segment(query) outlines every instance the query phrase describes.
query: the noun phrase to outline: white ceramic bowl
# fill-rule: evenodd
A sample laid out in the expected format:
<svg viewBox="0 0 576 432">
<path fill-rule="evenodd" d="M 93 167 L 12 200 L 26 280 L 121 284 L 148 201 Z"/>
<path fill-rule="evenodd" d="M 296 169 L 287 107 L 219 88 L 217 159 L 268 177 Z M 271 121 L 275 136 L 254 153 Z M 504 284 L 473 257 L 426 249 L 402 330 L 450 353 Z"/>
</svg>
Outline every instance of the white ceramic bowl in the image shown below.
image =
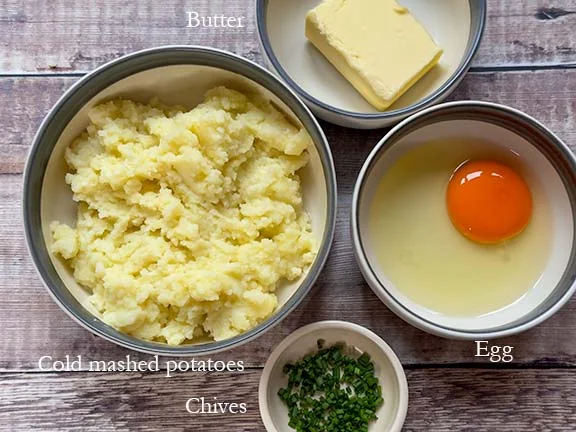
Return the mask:
<svg viewBox="0 0 576 432">
<path fill-rule="evenodd" d="M 233 54 L 211 48 L 188 46 L 167 46 L 137 52 L 105 64 L 81 79 L 66 92 L 49 113 L 37 133 L 29 155 L 24 178 L 24 201 L 23 205 L 26 237 L 30 252 L 39 274 L 55 300 L 72 318 L 94 333 L 120 345 L 136 350 L 166 355 L 199 355 L 225 350 L 242 344 L 258 336 L 286 317 L 308 293 L 326 261 L 334 232 L 336 213 L 336 184 L 334 167 L 326 138 L 312 114 L 291 90 L 269 72 L 256 64 Z M 69 186 L 65 182 L 64 151 L 71 141 L 82 132 L 88 123 L 88 111 L 97 104 L 115 97 L 126 97 L 145 103 L 155 96 L 166 104 L 179 104 L 191 108 L 201 102 L 206 91 L 218 85 L 225 85 L 238 90 L 259 94 L 272 102 L 296 123 L 307 129 L 315 145 L 310 150 L 310 162 L 300 173 L 303 186 L 304 205 L 311 216 L 312 228 L 319 242 L 319 251 L 309 270 L 299 280 L 281 285 L 277 290 L 278 307 L 272 316 L 251 330 L 233 338 L 217 342 L 205 340 L 195 344 L 174 346 L 137 339 L 116 330 L 100 320 L 97 312 L 87 300 L 89 293 L 76 283 L 68 266 L 49 252 L 50 236 L 49 224 L 55 220 L 74 225 L 76 217 L 76 206 Z"/>
<path fill-rule="evenodd" d="M 369 354 L 375 366 L 375 373 L 381 384 L 384 403 L 377 413 L 378 419 L 369 426 L 369 432 L 400 432 L 408 409 L 408 385 L 402 365 L 393 351 L 381 338 L 371 331 L 354 323 L 339 321 L 322 321 L 305 326 L 295 331 L 286 338 L 274 349 L 263 370 L 259 386 L 259 407 L 263 422 L 268 432 L 294 432 L 289 426 L 288 410 L 277 394 L 279 390 L 287 385 L 288 381 L 282 370 L 286 363 L 296 362 L 304 356 L 317 350 L 317 340 L 324 339 L 327 347 L 339 341 Z"/>
<path fill-rule="evenodd" d="M 575 247 L 576 219 L 576 160 L 572 151 L 552 133 L 533 118 L 512 108 L 487 102 L 464 101 L 441 104 L 427 109 L 403 121 L 389 132 L 376 146 L 367 159 L 360 173 L 354 190 L 351 221 L 354 250 L 361 270 L 370 287 L 389 308 L 406 321 L 423 330 L 443 337 L 474 340 L 499 337 L 521 332 L 540 323 L 552 315 L 565 304 L 576 290 L 576 254 Z M 440 314 L 415 303 L 401 292 L 389 279 L 375 257 L 375 241 L 383 241 L 370 235 L 369 214 L 376 187 L 387 170 L 406 152 L 428 142 L 441 140 L 460 142 L 467 140 L 488 142 L 493 147 L 517 152 L 521 158 L 525 177 L 529 184 L 539 188 L 550 209 L 552 225 L 552 245 L 543 274 L 533 287 L 522 297 L 512 304 L 495 312 L 475 317 L 459 317 Z"/>
<path fill-rule="evenodd" d="M 398 0 L 402 5 L 406 6 L 430 33 L 444 52 L 439 64 L 407 92 L 386 111 L 380 112 L 370 105 L 323 56 L 305 38 L 305 15 L 323 0 L 301 0 L 297 1 L 275 0 L 256 0 L 258 31 L 265 58 L 270 68 L 289 84 L 318 116 L 327 121 L 352 128 L 371 129 L 389 126 L 426 107 L 441 101 L 451 93 L 464 76 L 479 45 L 483 33 L 486 16 L 486 0 L 444 0 L 440 1 L 420 0 Z"/>
</svg>

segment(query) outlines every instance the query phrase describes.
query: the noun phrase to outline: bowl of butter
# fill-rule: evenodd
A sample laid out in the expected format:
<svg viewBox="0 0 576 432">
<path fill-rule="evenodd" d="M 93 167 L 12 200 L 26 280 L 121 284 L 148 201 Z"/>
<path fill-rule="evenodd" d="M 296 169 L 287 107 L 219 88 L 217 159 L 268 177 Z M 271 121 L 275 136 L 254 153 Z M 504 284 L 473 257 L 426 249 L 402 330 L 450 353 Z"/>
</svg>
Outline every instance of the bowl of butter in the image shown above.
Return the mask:
<svg viewBox="0 0 576 432">
<path fill-rule="evenodd" d="M 287 2 L 280 0 L 257 0 L 257 27 L 266 62 L 284 81 L 294 89 L 319 118 L 343 126 L 362 129 L 372 129 L 389 126 L 426 107 L 441 101 L 451 93 L 465 75 L 480 43 L 486 18 L 486 4 L 484 0 L 430 2 L 425 0 L 310 0 L 295 2 Z"/>
</svg>

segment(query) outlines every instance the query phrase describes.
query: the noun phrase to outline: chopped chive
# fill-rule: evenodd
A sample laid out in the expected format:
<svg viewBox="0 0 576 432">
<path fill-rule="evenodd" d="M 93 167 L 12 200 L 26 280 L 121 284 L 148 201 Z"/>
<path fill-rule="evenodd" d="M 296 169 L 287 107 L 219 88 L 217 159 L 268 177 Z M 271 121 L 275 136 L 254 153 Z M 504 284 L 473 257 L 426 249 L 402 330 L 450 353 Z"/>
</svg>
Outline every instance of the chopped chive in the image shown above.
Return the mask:
<svg viewBox="0 0 576 432">
<path fill-rule="evenodd" d="M 374 365 L 369 355 L 365 352 L 356 358 L 347 354 L 346 345 L 339 343 L 326 348 L 325 340 L 319 339 L 317 343 L 318 352 L 307 355 L 294 364 L 288 364 L 283 368 L 284 374 L 288 376 L 288 386 L 278 392 L 279 398 L 287 405 L 290 419 L 289 426 L 299 432 L 352 432 L 367 431 L 369 423 L 377 419 L 376 412 L 383 403 L 381 386 L 374 374 Z"/>
</svg>

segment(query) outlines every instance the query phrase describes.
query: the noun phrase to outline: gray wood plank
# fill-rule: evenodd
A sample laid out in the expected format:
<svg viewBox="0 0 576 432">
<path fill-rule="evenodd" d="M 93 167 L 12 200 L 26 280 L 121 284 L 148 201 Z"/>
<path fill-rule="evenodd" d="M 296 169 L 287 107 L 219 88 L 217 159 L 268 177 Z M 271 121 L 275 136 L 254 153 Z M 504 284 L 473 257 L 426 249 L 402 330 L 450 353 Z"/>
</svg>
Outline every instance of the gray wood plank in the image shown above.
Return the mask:
<svg viewBox="0 0 576 432">
<path fill-rule="evenodd" d="M 526 112 L 535 117 L 549 127 L 570 146 L 576 147 L 576 69 L 559 70 L 469 73 L 448 100 L 483 100 L 506 104 Z M 28 149 L 37 128 L 45 115 L 66 89 L 78 79 L 74 77 L 58 77 L 0 77 L 0 123 L 3 127 L 3 138 L 0 143 L 0 173 L 22 173 Z M 350 130 L 324 123 L 323 124 L 330 137 L 334 155 L 338 162 L 345 163 L 343 170 L 359 169 L 361 163 L 372 147 L 384 134 L 384 130 L 366 131 Z M 341 182 L 341 186 L 346 187 L 351 185 L 347 177 L 345 182 Z M 355 170 L 351 175 L 356 176 Z"/>
<path fill-rule="evenodd" d="M 87 71 L 111 59 L 139 49 L 168 44 L 199 44 L 223 48 L 256 60 L 260 59 L 252 0 L 219 1 L 199 0 L 189 4 L 181 0 L 125 2 L 120 0 L 97 0 L 84 7 L 76 7 L 69 0 L 52 0 L 49 7 L 39 7 L 36 1 L 3 0 L 0 10 L 0 26 L 2 30 L 2 42 L 0 46 L 0 74 L 72 72 Z M 572 0 L 559 0 L 551 4 L 546 0 L 515 2 L 500 0 L 490 0 L 486 35 L 474 64 L 479 67 L 572 65 L 576 65 L 576 34 L 573 30 L 576 23 L 576 9 Z M 247 25 L 244 29 L 226 29 L 217 28 L 188 29 L 186 12 L 192 10 L 206 16 L 221 13 L 230 16 L 245 16 Z"/>
<path fill-rule="evenodd" d="M 32 140 L 43 118 L 52 106 L 62 94 L 77 78 L 54 78 L 49 79 L 45 78 L 0 78 L 0 123 L 2 127 L 2 140 L 0 140 L 0 174 L 18 174 L 23 172 L 25 160 Z"/>
<path fill-rule="evenodd" d="M 43 288 L 29 260 L 21 229 L 21 172 L 32 135 L 48 107 L 74 79 L 53 78 L 0 78 L 0 124 L 4 125 L 4 134 L 0 149 L 0 188 L 0 294 L 4 300 L 0 303 L 0 326 L 4 341 L 0 346 L 0 370 L 35 368 L 39 357 L 46 354 L 60 359 L 66 354 L 83 355 L 90 359 L 113 359 L 125 356 L 129 352 L 96 337 L 81 328 L 60 311 Z M 219 357 L 242 360 L 251 365 L 262 366 L 273 346 L 289 333 L 304 324 L 323 319 L 342 319 L 354 321 L 373 329 L 391 344 L 405 364 L 427 364 L 473 362 L 474 345 L 469 342 L 445 341 L 414 329 L 390 313 L 372 293 L 363 280 L 353 258 L 348 226 L 352 187 L 363 161 L 371 148 L 383 134 L 384 130 L 361 132 L 324 124 L 334 152 L 339 182 L 340 203 L 336 241 L 328 265 L 310 297 L 280 325 L 256 341 Z M 574 117 L 576 110 L 576 70 L 469 74 L 451 99 L 468 99 L 475 98 L 506 103 L 528 112 L 546 123 L 574 148 L 576 144 Z M 551 320 L 520 336 L 501 341 L 516 346 L 516 362 L 520 364 L 561 365 L 576 365 L 576 346 L 573 339 L 576 329 L 576 300 L 572 302 Z"/>
<path fill-rule="evenodd" d="M 39 430 L 46 432 L 65 430 L 70 432 L 143 431 L 169 430 L 173 432 L 186 431 L 264 431 L 258 410 L 257 389 L 261 371 L 252 369 L 239 374 L 183 374 L 168 380 L 158 373 L 140 374 L 136 373 L 114 374 L 83 373 L 43 374 L 0 374 L 0 431 L 23 431 Z M 576 418 L 576 374 L 558 370 L 502 370 L 498 371 L 459 369 L 420 369 L 407 371 L 410 393 L 410 405 L 404 431 L 441 432 L 474 431 L 478 432 L 539 431 L 573 431 Z M 193 397 L 204 397 L 210 401 L 247 403 L 247 414 L 213 414 L 195 415 L 185 412 L 186 400 Z"/>
<path fill-rule="evenodd" d="M 576 6 L 572 0 L 564 0 L 552 2 L 544 0 L 536 0 L 524 1 L 488 0 L 488 13 L 485 36 L 474 65 L 483 67 L 506 66 L 525 66 L 576 65 L 576 34 L 574 30 L 576 23 Z"/>
</svg>

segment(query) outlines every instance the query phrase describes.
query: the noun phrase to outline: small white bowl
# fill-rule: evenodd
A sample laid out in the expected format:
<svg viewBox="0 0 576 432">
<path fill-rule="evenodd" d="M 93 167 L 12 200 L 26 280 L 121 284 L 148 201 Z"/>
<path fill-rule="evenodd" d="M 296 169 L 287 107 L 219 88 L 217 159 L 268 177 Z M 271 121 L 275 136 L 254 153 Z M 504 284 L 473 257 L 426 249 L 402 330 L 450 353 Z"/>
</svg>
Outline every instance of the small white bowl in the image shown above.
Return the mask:
<svg viewBox="0 0 576 432">
<path fill-rule="evenodd" d="M 391 130 L 373 149 L 360 172 L 353 194 L 351 222 L 354 251 L 360 268 L 367 282 L 375 293 L 390 309 L 407 322 L 427 332 L 447 338 L 475 340 L 501 337 L 522 332 L 544 321 L 558 311 L 576 291 L 576 158 L 570 149 L 546 127 L 533 118 L 512 108 L 488 102 L 460 101 L 441 104 L 424 110 L 405 120 Z M 551 248 L 544 270 L 539 279 L 525 295 L 510 305 L 496 311 L 478 316 L 453 316 L 435 312 L 415 302 L 396 287 L 378 261 L 375 254 L 375 244 L 383 240 L 374 238 L 370 231 L 369 216 L 376 189 L 388 169 L 406 152 L 431 141 L 460 141 L 487 142 L 488 148 L 515 152 L 521 156 L 523 173 L 528 183 L 540 190 L 549 208 L 552 223 Z"/>
<path fill-rule="evenodd" d="M 439 64 L 401 97 L 389 110 L 381 112 L 372 107 L 353 87 L 305 38 L 305 19 L 307 12 L 320 4 L 322 0 L 301 0 L 297 1 L 275 0 L 256 0 L 257 28 L 266 61 L 270 69 L 275 71 L 289 86 L 293 88 L 318 117 L 341 126 L 363 129 L 373 129 L 389 126 L 426 107 L 441 101 L 451 93 L 462 79 L 467 71 L 480 43 L 486 18 L 486 0 L 444 0 L 440 1 L 420 0 L 398 0 L 402 5 L 407 7 L 429 32 L 444 52 Z"/>
<path fill-rule="evenodd" d="M 289 419 L 288 410 L 277 394 L 279 390 L 287 385 L 288 380 L 283 371 L 285 363 L 294 363 L 306 355 L 317 350 L 317 340 L 324 339 L 327 346 L 340 342 L 369 354 L 375 366 L 375 373 L 380 382 L 384 403 L 377 412 L 378 420 L 370 424 L 369 432 L 396 432 L 401 431 L 407 413 L 408 403 L 408 385 L 402 365 L 393 350 L 381 338 L 371 331 L 354 323 L 339 321 L 321 321 L 302 327 L 291 334 L 280 343 L 271 354 L 264 368 L 259 385 L 259 406 L 262 420 L 268 432 L 294 432 L 288 425 Z"/>
</svg>

